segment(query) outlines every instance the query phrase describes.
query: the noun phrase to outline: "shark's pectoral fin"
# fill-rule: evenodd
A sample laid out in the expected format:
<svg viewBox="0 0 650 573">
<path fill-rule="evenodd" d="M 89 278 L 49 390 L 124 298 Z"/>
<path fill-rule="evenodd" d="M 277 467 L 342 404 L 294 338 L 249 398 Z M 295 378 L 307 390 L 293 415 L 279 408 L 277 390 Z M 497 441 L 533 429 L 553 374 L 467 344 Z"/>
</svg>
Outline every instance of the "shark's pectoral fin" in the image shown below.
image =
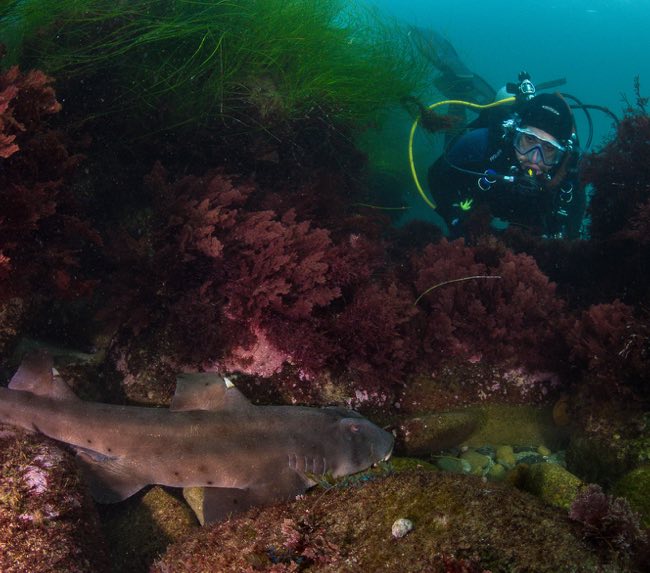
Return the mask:
<svg viewBox="0 0 650 573">
<path fill-rule="evenodd" d="M 292 500 L 297 496 L 305 492 L 309 485 L 302 476 L 288 469 L 272 476 L 265 476 L 265 481 L 251 484 L 245 488 L 184 488 L 184 496 L 196 514 L 202 525 L 224 520 L 248 509 L 255 506 L 262 506 Z"/>
<path fill-rule="evenodd" d="M 147 485 L 134 475 L 127 465 L 118 459 L 107 458 L 102 456 L 96 456 L 84 451 L 77 451 L 77 461 L 81 469 L 84 479 L 89 486 L 93 498 L 100 503 L 116 503 L 129 497 Z"/>
<path fill-rule="evenodd" d="M 184 488 L 183 493 L 186 500 L 195 513 L 199 522 L 203 525 L 224 520 L 246 510 L 255 505 L 255 497 L 249 489 L 226 488 L 214 488 L 192 487 L 194 488 Z"/>
</svg>

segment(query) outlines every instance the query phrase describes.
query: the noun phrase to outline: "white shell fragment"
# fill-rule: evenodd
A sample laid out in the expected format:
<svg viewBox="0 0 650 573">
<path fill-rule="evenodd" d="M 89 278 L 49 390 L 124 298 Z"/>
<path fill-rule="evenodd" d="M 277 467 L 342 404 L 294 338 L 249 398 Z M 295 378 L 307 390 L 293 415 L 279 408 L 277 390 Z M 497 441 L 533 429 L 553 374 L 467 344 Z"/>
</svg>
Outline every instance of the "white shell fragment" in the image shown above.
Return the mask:
<svg viewBox="0 0 650 573">
<path fill-rule="evenodd" d="M 395 521 L 392 526 L 392 534 L 393 538 L 398 539 L 403 537 L 409 533 L 413 528 L 413 523 L 411 520 L 404 518 L 400 518 Z"/>
</svg>

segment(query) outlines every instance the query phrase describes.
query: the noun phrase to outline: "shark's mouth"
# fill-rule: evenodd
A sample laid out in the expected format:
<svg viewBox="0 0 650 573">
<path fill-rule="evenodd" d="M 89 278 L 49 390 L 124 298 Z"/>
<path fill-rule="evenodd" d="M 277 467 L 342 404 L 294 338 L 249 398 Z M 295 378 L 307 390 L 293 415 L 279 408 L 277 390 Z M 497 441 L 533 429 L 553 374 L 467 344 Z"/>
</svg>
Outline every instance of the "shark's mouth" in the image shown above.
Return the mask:
<svg viewBox="0 0 650 573">
<path fill-rule="evenodd" d="M 372 467 L 376 467 L 381 463 L 386 462 L 391 458 L 393 451 L 393 447 L 391 447 L 391 448 L 385 456 L 377 462 L 376 461 L 373 465 L 372 463 Z"/>
</svg>

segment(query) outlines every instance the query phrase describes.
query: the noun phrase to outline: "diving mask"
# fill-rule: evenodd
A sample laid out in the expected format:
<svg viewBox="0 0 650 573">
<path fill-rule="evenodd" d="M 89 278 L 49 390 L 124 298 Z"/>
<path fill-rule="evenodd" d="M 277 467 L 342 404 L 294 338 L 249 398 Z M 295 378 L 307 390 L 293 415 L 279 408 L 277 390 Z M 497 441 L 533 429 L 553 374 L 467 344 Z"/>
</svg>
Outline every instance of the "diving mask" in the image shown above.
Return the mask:
<svg viewBox="0 0 650 573">
<path fill-rule="evenodd" d="M 552 167 L 560 163 L 567 149 L 554 139 L 548 139 L 543 137 L 527 128 L 516 128 L 513 143 L 514 149 L 521 155 L 526 157 L 528 161 L 539 164 L 542 163 L 547 166 Z"/>
</svg>

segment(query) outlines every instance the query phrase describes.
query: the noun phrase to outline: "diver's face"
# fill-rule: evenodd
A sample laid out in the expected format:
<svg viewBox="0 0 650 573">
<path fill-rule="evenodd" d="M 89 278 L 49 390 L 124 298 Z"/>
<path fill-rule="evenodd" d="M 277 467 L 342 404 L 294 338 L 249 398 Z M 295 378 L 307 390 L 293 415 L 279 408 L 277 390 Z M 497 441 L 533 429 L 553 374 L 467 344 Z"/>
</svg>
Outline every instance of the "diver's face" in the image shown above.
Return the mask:
<svg viewBox="0 0 650 573">
<path fill-rule="evenodd" d="M 514 140 L 514 148 L 516 156 L 523 170 L 528 172 L 532 171 L 536 175 L 544 174 L 551 170 L 554 166 L 558 164 L 562 155 L 561 146 L 553 136 L 543 130 L 533 127 L 526 127 L 518 131 Z"/>
</svg>

